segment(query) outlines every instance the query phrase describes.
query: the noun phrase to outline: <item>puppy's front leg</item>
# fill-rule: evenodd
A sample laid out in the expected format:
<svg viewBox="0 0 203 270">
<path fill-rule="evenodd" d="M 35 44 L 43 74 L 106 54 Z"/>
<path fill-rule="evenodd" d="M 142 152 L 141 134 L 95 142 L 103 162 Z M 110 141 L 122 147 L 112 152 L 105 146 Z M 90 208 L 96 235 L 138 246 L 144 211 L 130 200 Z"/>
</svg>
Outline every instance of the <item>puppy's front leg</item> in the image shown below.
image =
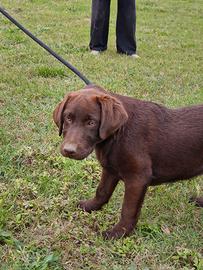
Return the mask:
<svg viewBox="0 0 203 270">
<path fill-rule="evenodd" d="M 79 207 L 83 209 L 85 211 L 90 212 L 92 211 L 101 209 L 102 206 L 109 201 L 110 198 L 119 180 L 119 178 L 115 175 L 109 172 L 108 170 L 104 169 L 103 168 L 101 179 L 96 191 L 96 194 L 94 198 L 89 200 L 79 202 Z"/>
<path fill-rule="evenodd" d="M 129 235 L 134 228 L 137 222 L 138 218 L 144 198 L 147 188 L 146 179 L 138 178 L 136 179 L 130 180 L 126 180 L 125 183 L 125 192 L 120 221 L 111 229 L 104 232 L 103 234 L 104 238 L 109 239 L 114 239 Z"/>
</svg>

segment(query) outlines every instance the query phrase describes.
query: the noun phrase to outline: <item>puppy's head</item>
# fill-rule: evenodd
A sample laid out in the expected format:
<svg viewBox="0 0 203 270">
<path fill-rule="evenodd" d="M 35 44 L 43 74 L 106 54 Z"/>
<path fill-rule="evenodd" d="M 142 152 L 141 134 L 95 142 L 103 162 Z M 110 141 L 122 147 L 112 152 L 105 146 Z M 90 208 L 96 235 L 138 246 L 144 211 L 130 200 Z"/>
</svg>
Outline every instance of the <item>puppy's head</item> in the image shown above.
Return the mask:
<svg viewBox="0 0 203 270">
<path fill-rule="evenodd" d="M 128 116 L 121 102 L 104 91 L 96 87 L 86 88 L 66 95 L 62 102 L 59 103 L 55 109 L 53 115 L 54 120 L 59 129 L 59 135 L 63 134 L 64 139 L 60 149 L 63 156 L 80 160 L 88 156 L 93 150 L 96 144 L 106 139 L 118 130 L 127 120 Z"/>
</svg>

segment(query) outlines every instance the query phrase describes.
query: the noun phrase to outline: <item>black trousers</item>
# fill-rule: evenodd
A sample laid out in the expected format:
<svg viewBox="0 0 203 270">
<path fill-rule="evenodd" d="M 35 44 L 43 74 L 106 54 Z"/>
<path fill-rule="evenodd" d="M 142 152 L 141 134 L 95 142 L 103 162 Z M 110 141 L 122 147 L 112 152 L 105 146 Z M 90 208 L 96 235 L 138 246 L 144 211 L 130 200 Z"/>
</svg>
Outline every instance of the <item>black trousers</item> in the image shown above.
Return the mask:
<svg viewBox="0 0 203 270">
<path fill-rule="evenodd" d="M 116 31 L 116 45 L 118 53 L 123 53 L 129 55 L 136 53 L 136 42 L 135 38 L 136 22 L 136 5 L 135 0 L 117 0 L 118 2 L 117 14 Z M 108 36 L 109 28 L 110 6 L 111 0 L 92 0 L 92 8 L 90 42 L 90 46 L 89 44 L 91 50 L 103 51 L 107 49 Z"/>
</svg>

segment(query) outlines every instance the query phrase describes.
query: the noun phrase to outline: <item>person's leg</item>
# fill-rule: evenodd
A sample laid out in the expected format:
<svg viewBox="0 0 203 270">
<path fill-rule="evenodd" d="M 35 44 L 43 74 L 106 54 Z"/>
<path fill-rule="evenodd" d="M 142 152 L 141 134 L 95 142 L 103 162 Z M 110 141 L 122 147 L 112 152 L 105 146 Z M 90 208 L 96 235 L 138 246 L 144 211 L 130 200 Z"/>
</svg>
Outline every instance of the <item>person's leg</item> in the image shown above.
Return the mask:
<svg viewBox="0 0 203 270">
<path fill-rule="evenodd" d="M 110 7 L 110 0 L 92 0 L 92 8 L 91 25 L 90 38 L 90 42 L 89 46 L 91 50 L 99 51 L 103 51 L 107 49 L 108 34 L 109 28 Z"/>
<path fill-rule="evenodd" d="M 136 53 L 136 41 L 135 37 L 136 25 L 136 5 L 135 0 L 118 0 L 117 25 L 116 23 L 116 41 L 117 49 L 118 53 L 123 53 L 129 55 L 137 54 Z"/>
</svg>

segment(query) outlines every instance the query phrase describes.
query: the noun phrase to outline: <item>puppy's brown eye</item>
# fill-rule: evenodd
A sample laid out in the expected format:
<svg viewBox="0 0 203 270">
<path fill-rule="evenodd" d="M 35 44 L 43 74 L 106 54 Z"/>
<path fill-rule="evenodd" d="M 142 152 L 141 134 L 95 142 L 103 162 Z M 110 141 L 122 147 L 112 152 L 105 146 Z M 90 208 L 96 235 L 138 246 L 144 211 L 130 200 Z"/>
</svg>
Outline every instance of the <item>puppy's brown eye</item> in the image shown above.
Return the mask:
<svg viewBox="0 0 203 270">
<path fill-rule="evenodd" d="M 67 115 L 66 120 L 68 123 L 72 123 L 72 119 L 69 115 L 68 117 Z"/>
<path fill-rule="evenodd" d="M 97 123 L 93 120 L 88 120 L 87 123 L 88 126 L 91 127 L 95 126 L 96 124 Z"/>
</svg>

